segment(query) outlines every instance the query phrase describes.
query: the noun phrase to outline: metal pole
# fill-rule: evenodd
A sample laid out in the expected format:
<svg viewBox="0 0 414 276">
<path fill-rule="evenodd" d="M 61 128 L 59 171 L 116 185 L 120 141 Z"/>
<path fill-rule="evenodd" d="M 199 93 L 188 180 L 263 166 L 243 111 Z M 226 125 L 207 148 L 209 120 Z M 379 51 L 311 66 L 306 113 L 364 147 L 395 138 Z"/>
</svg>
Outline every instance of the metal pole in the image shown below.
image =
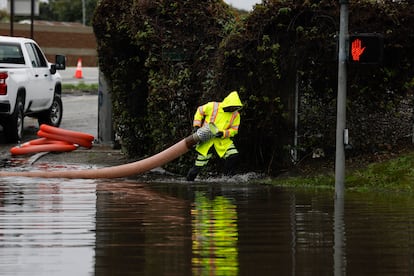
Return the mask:
<svg viewBox="0 0 414 276">
<path fill-rule="evenodd" d="M 10 0 L 10 36 L 14 36 L 14 11 L 15 13 L 14 4 L 14 0 Z"/>
<path fill-rule="evenodd" d="M 86 23 L 86 11 L 85 4 L 85 0 L 82 0 L 82 23 L 85 27 Z"/>
<path fill-rule="evenodd" d="M 112 108 L 111 97 L 108 85 L 104 76 L 100 69 L 99 72 L 99 77 L 98 100 L 98 141 L 103 144 L 114 145 L 114 133 L 112 125 Z"/>
<path fill-rule="evenodd" d="M 30 35 L 31 38 L 34 39 L 34 21 L 35 5 L 35 0 L 31 0 L 31 17 L 30 15 L 31 20 Z"/>
<path fill-rule="evenodd" d="M 345 171 L 345 160 L 344 137 L 344 133 L 346 126 L 346 103 L 347 81 L 347 68 L 346 64 L 347 60 L 346 48 L 346 43 L 348 36 L 348 0 L 339 0 L 340 6 L 340 25 L 339 42 L 338 65 L 338 85 L 337 108 L 337 119 L 336 142 L 335 178 L 335 193 L 336 197 L 342 198 L 344 193 Z"/>
<path fill-rule="evenodd" d="M 295 97 L 295 101 L 294 120 L 294 147 L 292 153 L 292 158 L 294 162 L 295 163 L 299 162 L 298 157 L 298 153 L 297 149 L 298 145 L 298 120 L 299 96 L 299 74 L 297 70 L 296 72 L 296 78 Z"/>
</svg>

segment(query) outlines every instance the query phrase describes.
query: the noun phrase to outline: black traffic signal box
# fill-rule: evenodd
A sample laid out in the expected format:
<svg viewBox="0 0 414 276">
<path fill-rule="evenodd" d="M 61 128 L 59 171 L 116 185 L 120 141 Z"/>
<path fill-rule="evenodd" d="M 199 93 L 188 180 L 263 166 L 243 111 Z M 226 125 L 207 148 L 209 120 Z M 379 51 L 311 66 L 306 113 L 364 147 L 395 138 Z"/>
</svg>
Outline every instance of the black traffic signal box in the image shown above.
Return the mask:
<svg viewBox="0 0 414 276">
<path fill-rule="evenodd" d="M 362 33 L 358 34 L 349 34 L 348 55 L 348 62 L 354 64 L 378 64 L 382 62 L 383 54 L 383 36 L 379 34 L 373 33 Z"/>
</svg>

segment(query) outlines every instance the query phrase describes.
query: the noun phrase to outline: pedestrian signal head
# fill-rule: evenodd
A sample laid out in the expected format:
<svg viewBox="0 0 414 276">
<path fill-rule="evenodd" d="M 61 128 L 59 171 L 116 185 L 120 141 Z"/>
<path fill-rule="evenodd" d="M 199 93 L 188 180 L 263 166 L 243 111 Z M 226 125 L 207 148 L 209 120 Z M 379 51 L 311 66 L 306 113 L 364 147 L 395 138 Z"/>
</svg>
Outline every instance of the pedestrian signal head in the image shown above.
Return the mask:
<svg viewBox="0 0 414 276">
<path fill-rule="evenodd" d="M 382 62 L 383 54 L 383 39 L 382 35 L 371 33 L 366 33 L 364 34 L 353 34 L 349 36 L 349 42 L 348 59 L 349 63 L 358 64 L 378 64 Z"/>
</svg>

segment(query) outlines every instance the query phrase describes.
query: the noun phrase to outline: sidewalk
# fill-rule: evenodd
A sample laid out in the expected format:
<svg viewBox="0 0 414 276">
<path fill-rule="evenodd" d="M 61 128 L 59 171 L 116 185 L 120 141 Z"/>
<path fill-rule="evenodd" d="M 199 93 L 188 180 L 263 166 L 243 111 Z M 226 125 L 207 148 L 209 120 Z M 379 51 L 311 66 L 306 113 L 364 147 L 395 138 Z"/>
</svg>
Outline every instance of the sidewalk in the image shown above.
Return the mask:
<svg viewBox="0 0 414 276">
<path fill-rule="evenodd" d="M 48 162 L 56 164 L 79 164 L 88 165 L 92 167 L 96 166 L 103 167 L 115 166 L 125 164 L 134 161 L 129 159 L 119 150 L 115 150 L 110 147 L 106 145 L 94 144 L 92 148 L 90 149 L 79 148 L 71 152 L 63 153 L 49 153 L 44 155 L 39 158 L 36 162 Z"/>
</svg>

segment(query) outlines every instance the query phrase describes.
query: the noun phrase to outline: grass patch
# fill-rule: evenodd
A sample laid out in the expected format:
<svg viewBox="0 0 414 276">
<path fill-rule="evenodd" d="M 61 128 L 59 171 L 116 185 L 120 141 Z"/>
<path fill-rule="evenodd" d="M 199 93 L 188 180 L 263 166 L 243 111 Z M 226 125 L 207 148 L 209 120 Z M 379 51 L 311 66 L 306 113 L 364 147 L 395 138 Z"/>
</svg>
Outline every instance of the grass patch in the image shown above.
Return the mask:
<svg viewBox="0 0 414 276">
<path fill-rule="evenodd" d="M 65 92 L 98 92 L 98 84 L 88 84 L 81 82 L 77 84 L 62 84 L 62 90 Z"/>
<path fill-rule="evenodd" d="M 305 177 L 299 177 L 277 178 L 264 180 L 265 184 L 269 184 L 282 187 L 307 188 L 318 189 L 334 189 L 334 176 L 324 175 L 315 175 L 317 176 Z"/>
<path fill-rule="evenodd" d="M 352 189 L 361 190 L 359 189 L 384 191 L 407 192 L 413 193 L 414 183 L 414 153 L 409 153 L 383 162 L 370 164 L 367 168 L 355 171 L 350 175 L 346 177 L 346 186 Z"/>
<path fill-rule="evenodd" d="M 400 193 L 413 193 L 414 189 L 414 151 L 386 161 L 371 164 L 364 168 L 347 173 L 345 180 L 345 187 L 347 190 L 360 191 L 374 191 L 379 192 L 386 191 Z M 335 179 L 334 175 L 318 175 L 316 176 L 302 177 L 277 178 L 264 181 L 268 184 L 285 187 L 317 188 L 318 189 L 334 189 L 335 183 Z"/>
</svg>

